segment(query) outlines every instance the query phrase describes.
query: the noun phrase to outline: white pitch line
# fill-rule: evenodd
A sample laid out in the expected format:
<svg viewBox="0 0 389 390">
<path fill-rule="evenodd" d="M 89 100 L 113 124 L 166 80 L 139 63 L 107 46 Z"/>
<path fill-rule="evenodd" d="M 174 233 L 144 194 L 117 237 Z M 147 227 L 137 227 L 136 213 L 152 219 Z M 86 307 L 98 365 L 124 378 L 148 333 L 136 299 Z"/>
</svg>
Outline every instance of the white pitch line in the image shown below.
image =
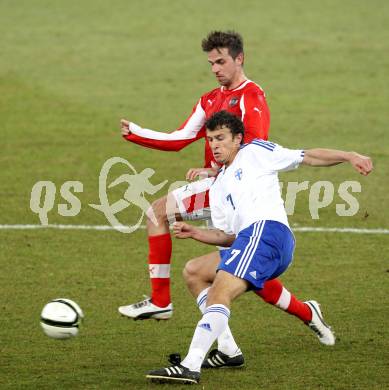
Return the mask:
<svg viewBox="0 0 389 390">
<path fill-rule="evenodd" d="M 341 228 L 321 227 L 323 228 L 317 227 L 292 227 L 293 232 L 331 232 L 342 233 L 365 234 L 389 234 L 389 229 L 370 229 L 362 228 L 364 229 L 354 228 Z"/>
<path fill-rule="evenodd" d="M 46 225 L 32 224 L 0 224 L 0 230 L 21 230 L 44 229 L 74 230 L 88 230 L 107 231 L 111 231 L 116 230 L 113 226 L 107 225 L 75 225 L 53 224 Z M 389 234 L 389 229 L 377 228 L 373 229 L 346 228 L 326 227 L 292 227 L 294 232 L 319 232 L 340 233 L 363 234 Z M 146 229 L 146 225 L 141 225 L 138 229 Z"/>
<path fill-rule="evenodd" d="M 23 230 L 44 229 L 48 229 L 71 230 L 89 230 L 108 231 L 117 230 L 113 226 L 109 225 L 74 225 L 66 224 L 68 225 L 60 224 L 51 224 L 47 225 L 31 224 L 15 224 L 13 225 L 0 225 L 0 230 Z M 143 225 L 138 228 L 142 229 L 146 229 Z"/>
</svg>

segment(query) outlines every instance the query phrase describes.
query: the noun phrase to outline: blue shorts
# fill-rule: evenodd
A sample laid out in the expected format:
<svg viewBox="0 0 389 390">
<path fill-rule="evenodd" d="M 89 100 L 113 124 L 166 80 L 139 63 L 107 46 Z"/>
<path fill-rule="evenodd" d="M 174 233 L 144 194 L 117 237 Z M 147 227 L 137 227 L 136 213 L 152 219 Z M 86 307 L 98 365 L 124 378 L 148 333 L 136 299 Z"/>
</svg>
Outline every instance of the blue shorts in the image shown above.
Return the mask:
<svg viewBox="0 0 389 390">
<path fill-rule="evenodd" d="M 295 239 L 290 229 L 282 223 L 268 220 L 266 221 L 258 221 L 240 232 L 236 238 L 232 246 L 228 249 L 220 251 L 221 261 L 218 266 L 218 270 L 222 270 L 247 281 L 251 284 L 251 289 L 262 289 L 265 281 L 276 278 L 286 270 L 292 261 L 295 244 Z"/>
</svg>

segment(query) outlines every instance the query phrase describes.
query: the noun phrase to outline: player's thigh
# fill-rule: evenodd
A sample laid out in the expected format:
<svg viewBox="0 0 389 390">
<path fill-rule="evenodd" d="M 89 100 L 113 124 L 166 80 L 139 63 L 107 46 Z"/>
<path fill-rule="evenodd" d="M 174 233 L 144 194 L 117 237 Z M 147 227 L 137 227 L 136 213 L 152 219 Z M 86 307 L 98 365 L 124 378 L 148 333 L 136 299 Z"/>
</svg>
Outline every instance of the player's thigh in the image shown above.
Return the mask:
<svg viewBox="0 0 389 390">
<path fill-rule="evenodd" d="M 216 272 L 218 265 L 220 261 L 220 256 L 218 251 L 217 251 L 189 260 L 186 264 L 184 270 L 184 278 L 193 278 L 200 279 L 206 282 L 212 283 L 216 276 Z"/>
</svg>

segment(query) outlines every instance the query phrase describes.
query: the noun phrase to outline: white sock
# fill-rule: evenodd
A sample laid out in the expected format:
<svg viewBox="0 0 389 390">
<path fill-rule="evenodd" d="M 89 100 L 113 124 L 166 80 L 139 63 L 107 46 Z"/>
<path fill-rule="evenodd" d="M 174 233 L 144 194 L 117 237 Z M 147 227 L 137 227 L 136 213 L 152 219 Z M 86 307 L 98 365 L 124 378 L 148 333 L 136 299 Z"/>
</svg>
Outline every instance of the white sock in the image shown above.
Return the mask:
<svg viewBox="0 0 389 390">
<path fill-rule="evenodd" d="M 214 342 L 226 328 L 230 314 L 229 310 L 225 305 L 215 304 L 208 307 L 205 311 L 202 318 L 198 323 L 187 355 L 181 364 L 185 367 L 189 368 L 192 371 L 200 371 L 202 363 L 208 351 Z"/>
<path fill-rule="evenodd" d="M 202 314 L 204 314 L 206 308 L 207 294 L 210 287 L 207 288 L 201 291 L 197 298 L 197 304 Z"/>
<path fill-rule="evenodd" d="M 240 349 L 236 343 L 233 336 L 228 324 L 225 329 L 217 339 L 218 343 L 218 350 L 223 353 L 229 356 L 233 356 L 241 353 Z M 209 287 L 199 293 L 197 299 L 197 303 L 200 310 L 204 315 L 206 307 L 207 294 L 209 289 Z"/>
</svg>

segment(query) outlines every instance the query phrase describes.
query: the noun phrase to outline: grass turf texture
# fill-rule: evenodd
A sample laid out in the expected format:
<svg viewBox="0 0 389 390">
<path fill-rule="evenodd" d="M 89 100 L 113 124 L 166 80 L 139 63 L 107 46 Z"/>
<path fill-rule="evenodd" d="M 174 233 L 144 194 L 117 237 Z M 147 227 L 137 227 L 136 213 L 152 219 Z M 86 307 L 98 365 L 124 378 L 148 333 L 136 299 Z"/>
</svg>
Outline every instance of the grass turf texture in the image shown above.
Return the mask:
<svg viewBox="0 0 389 390">
<path fill-rule="evenodd" d="M 182 122 L 200 95 L 216 85 L 199 45 L 208 30 L 234 28 L 242 33 L 246 42 L 246 75 L 261 84 L 266 91 L 272 115 L 271 139 L 290 147 L 324 146 L 356 150 L 372 155 L 377 169 L 369 178 L 361 178 L 346 166 L 325 169 L 304 169 L 281 176 L 283 181 L 328 180 L 338 184 L 345 180 L 361 181 L 360 210 L 353 218 L 339 218 L 335 211 L 336 197 L 332 205 L 320 211 L 318 222 L 310 219 L 306 193 L 299 194 L 292 222 L 307 226 L 331 226 L 365 228 L 388 228 L 387 193 L 388 148 L 383 139 L 389 118 L 387 109 L 389 68 L 388 4 L 383 1 L 343 1 L 268 3 L 251 1 L 219 3 L 166 1 L 156 2 L 89 2 L 3 1 L 0 6 L 1 59 L 0 64 L 1 171 L 0 204 L 0 224 L 39 223 L 29 208 L 30 189 L 37 180 L 52 180 L 58 189 L 65 180 L 80 180 L 84 185 L 81 214 L 71 218 L 60 217 L 55 208 L 61 201 L 58 193 L 55 207 L 49 214 L 49 223 L 106 224 L 104 216 L 86 205 L 98 202 L 98 175 L 104 160 L 115 155 L 126 158 L 140 171 L 147 166 L 157 170 L 151 182 L 182 180 L 187 168 L 202 163 L 202 142 L 193 144 L 178 155 L 147 150 L 121 141 L 117 121 L 123 116 L 154 129 L 172 129 Z M 131 322 L 120 318 L 116 311 L 121 304 L 138 300 L 149 289 L 145 263 L 147 252 L 144 230 L 127 236 L 116 232 L 38 231 L 1 231 L 0 236 L 1 355 L 0 362 L 0 386 L 6 388 L 151 388 L 143 373 L 166 364 L 164 356 L 175 351 L 186 352 L 198 314 L 193 301 L 185 290 L 180 273 L 186 259 L 205 253 L 209 249 L 191 242 L 174 242 L 173 275 L 174 318 L 167 322 Z M 357 388 L 382 389 L 388 384 L 387 283 L 387 258 L 388 236 L 375 236 L 297 233 L 298 244 L 294 266 L 284 275 L 285 284 L 302 299 L 318 299 L 323 305 L 324 314 L 336 331 L 340 342 L 332 349 L 321 347 L 311 332 L 294 319 L 262 303 L 248 293 L 233 306 L 231 325 L 247 359 L 246 370 L 229 372 L 203 372 L 203 388 L 287 389 L 294 388 Z M 45 338 L 38 326 L 39 311 L 48 300 L 61 296 L 76 300 L 87 314 L 80 337 L 66 343 Z M 131 222 L 139 216 L 134 208 L 120 214 L 121 221 Z M 125 187 L 118 187 L 113 195 L 120 199 Z"/>
</svg>

